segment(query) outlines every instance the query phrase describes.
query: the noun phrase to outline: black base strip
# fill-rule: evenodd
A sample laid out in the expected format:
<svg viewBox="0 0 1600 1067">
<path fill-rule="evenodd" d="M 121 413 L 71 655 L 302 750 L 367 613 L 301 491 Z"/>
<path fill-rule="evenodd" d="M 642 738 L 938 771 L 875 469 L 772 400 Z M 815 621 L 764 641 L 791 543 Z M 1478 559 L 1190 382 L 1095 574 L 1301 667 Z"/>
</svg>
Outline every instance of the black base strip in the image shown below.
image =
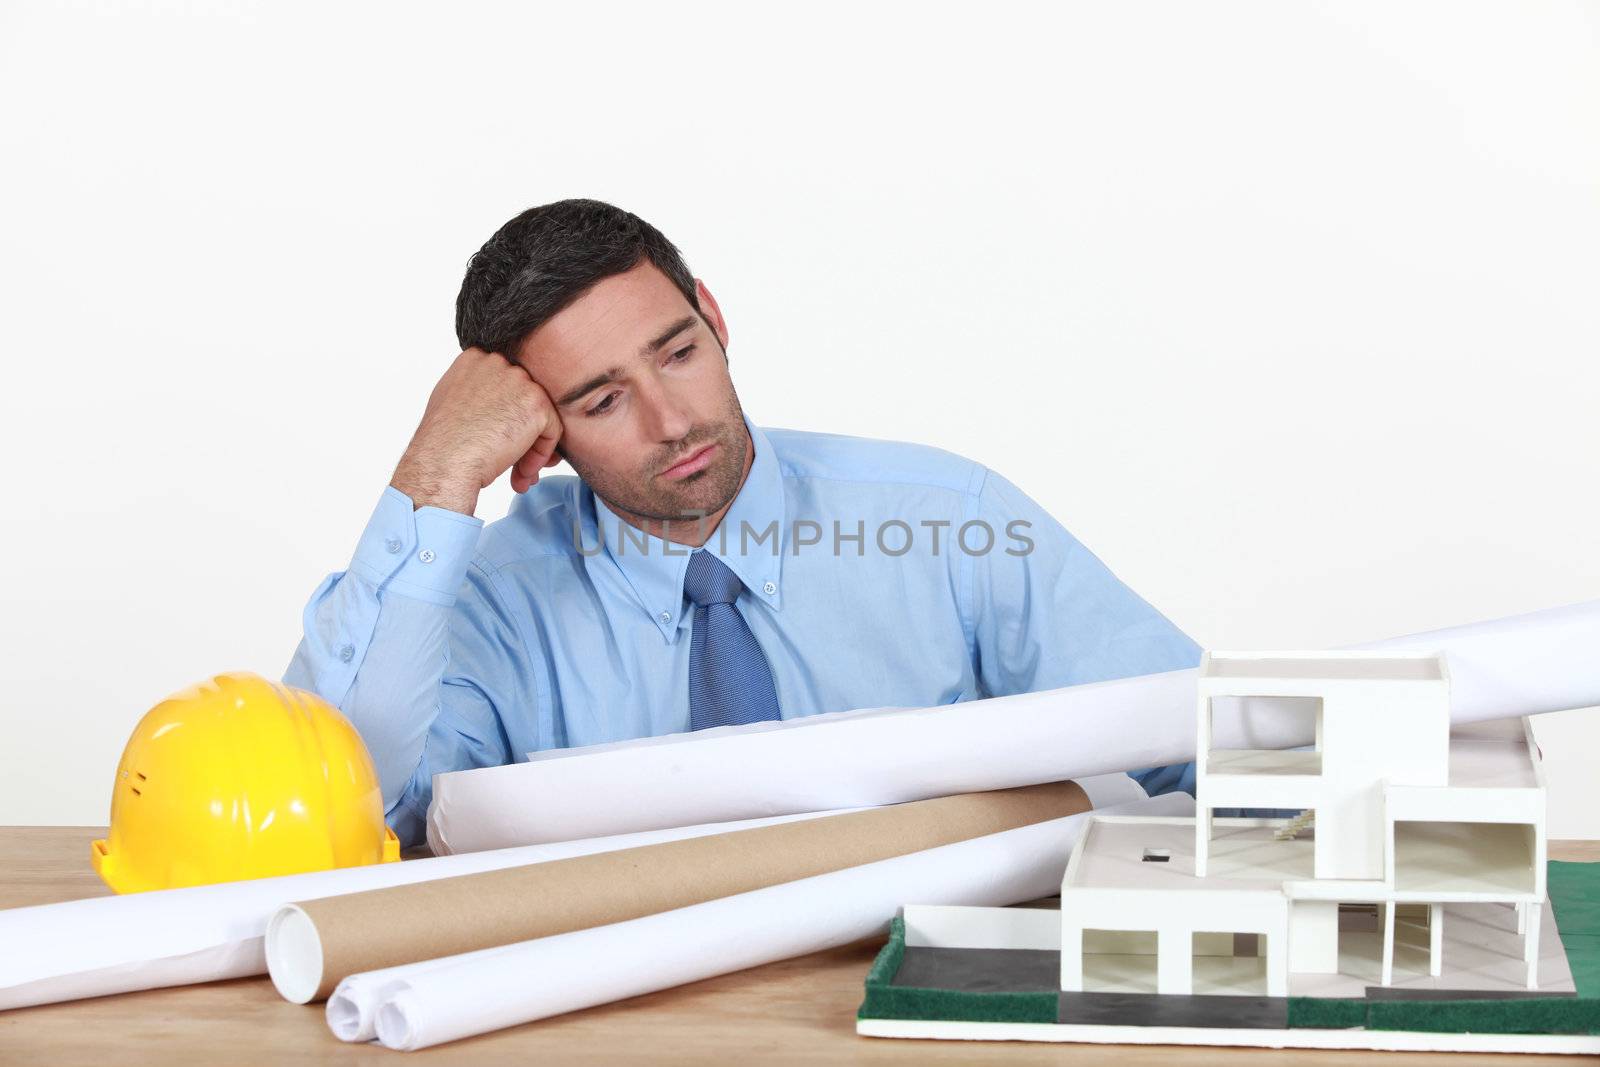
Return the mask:
<svg viewBox="0 0 1600 1067">
<path fill-rule="evenodd" d="M 900 967 L 892 981 L 892 985 L 966 992 L 1055 992 L 1060 990 L 1060 952 L 1053 950 L 1010 949 L 973 949 L 906 947 Z"/>
<path fill-rule="evenodd" d="M 1277 997 L 1225 995 L 1194 995 L 1062 992 L 1059 999 L 1058 1022 L 1082 1025 L 1162 1026 L 1255 1029 L 1286 1029 L 1288 1024 L 1288 998 Z"/>
<path fill-rule="evenodd" d="M 1542 999 L 1556 997 L 1577 997 L 1577 991 L 1510 990 L 1463 990 L 1367 986 L 1364 998 L 1370 1001 L 1435 1001 L 1480 1000 Z"/>
</svg>

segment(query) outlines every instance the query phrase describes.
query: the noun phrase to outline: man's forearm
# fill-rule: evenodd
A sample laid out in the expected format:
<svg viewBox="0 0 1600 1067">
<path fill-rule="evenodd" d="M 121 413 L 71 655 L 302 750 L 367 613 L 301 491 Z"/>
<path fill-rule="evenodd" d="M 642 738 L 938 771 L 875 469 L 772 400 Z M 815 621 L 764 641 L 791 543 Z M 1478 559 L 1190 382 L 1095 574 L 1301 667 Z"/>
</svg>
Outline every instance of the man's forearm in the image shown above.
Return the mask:
<svg viewBox="0 0 1600 1067">
<path fill-rule="evenodd" d="M 474 515 L 479 489 L 471 481 L 449 473 L 424 458 L 414 458 L 407 454 L 397 467 L 389 484 L 412 499 L 414 509 L 432 506 L 470 516 Z"/>
</svg>

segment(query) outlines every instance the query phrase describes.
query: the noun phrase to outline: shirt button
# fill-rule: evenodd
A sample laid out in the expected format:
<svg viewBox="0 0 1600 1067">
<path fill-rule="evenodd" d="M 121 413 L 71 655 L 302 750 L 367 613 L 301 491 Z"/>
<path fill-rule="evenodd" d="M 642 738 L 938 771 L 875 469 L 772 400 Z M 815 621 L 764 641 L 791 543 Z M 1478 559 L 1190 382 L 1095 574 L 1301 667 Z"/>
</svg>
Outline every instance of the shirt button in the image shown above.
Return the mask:
<svg viewBox="0 0 1600 1067">
<path fill-rule="evenodd" d="M 418 559 L 423 563 L 431 563 L 435 558 L 435 554 L 433 550 L 429 549 L 422 549 L 418 555 Z"/>
<path fill-rule="evenodd" d="M 669 623 L 672 617 L 670 612 L 662 611 L 658 617 L 661 623 Z"/>
<path fill-rule="evenodd" d="M 354 650 L 352 645 L 346 644 L 339 649 L 339 656 L 342 662 L 349 662 L 353 658 Z"/>
<path fill-rule="evenodd" d="M 402 542 L 396 538 L 390 538 L 385 541 L 386 551 L 392 554 L 397 553 L 402 549 Z"/>
<path fill-rule="evenodd" d="M 764 583 L 763 590 L 766 594 L 771 595 L 775 594 L 777 590 L 777 586 L 776 583 L 769 580 Z"/>
</svg>

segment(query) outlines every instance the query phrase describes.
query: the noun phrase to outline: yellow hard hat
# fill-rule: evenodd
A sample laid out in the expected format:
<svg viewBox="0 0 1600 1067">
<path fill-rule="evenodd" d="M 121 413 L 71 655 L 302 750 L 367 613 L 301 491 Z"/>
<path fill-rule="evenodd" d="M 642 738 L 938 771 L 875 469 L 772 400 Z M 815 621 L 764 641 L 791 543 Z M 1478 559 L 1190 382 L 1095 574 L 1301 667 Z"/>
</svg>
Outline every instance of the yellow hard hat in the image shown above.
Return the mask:
<svg viewBox="0 0 1600 1067">
<path fill-rule="evenodd" d="M 114 891 L 126 893 L 272 876 L 398 860 L 399 840 L 385 824 L 381 791 L 371 759 L 356 729 L 336 708 L 314 693 L 277 683 L 250 672 L 228 672 L 172 695 L 144 714 L 126 745 L 114 783 L 108 837 L 91 843 L 92 865 Z"/>
</svg>

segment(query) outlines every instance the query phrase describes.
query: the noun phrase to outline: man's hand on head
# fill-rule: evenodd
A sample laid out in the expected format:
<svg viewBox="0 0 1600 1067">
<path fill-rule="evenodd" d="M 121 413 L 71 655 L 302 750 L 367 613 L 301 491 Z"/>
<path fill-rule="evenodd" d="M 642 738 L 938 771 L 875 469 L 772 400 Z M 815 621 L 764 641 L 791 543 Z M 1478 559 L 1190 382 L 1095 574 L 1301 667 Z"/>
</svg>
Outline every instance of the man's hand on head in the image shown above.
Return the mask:
<svg viewBox="0 0 1600 1067">
<path fill-rule="evenodd" d="M 519 494 L 537 483 L 541 470 L 561 461 L 556 452 L 563 428 L 552 400 L 524 368 L 500 354 L 473 347 L 460 353 L 432 390 L 421 421 L 389 484 L 412 498 L 415 507 L 432 505 L 472 515 L 480 492 L 509 468 L 512 487 Z"/>
</svg>

